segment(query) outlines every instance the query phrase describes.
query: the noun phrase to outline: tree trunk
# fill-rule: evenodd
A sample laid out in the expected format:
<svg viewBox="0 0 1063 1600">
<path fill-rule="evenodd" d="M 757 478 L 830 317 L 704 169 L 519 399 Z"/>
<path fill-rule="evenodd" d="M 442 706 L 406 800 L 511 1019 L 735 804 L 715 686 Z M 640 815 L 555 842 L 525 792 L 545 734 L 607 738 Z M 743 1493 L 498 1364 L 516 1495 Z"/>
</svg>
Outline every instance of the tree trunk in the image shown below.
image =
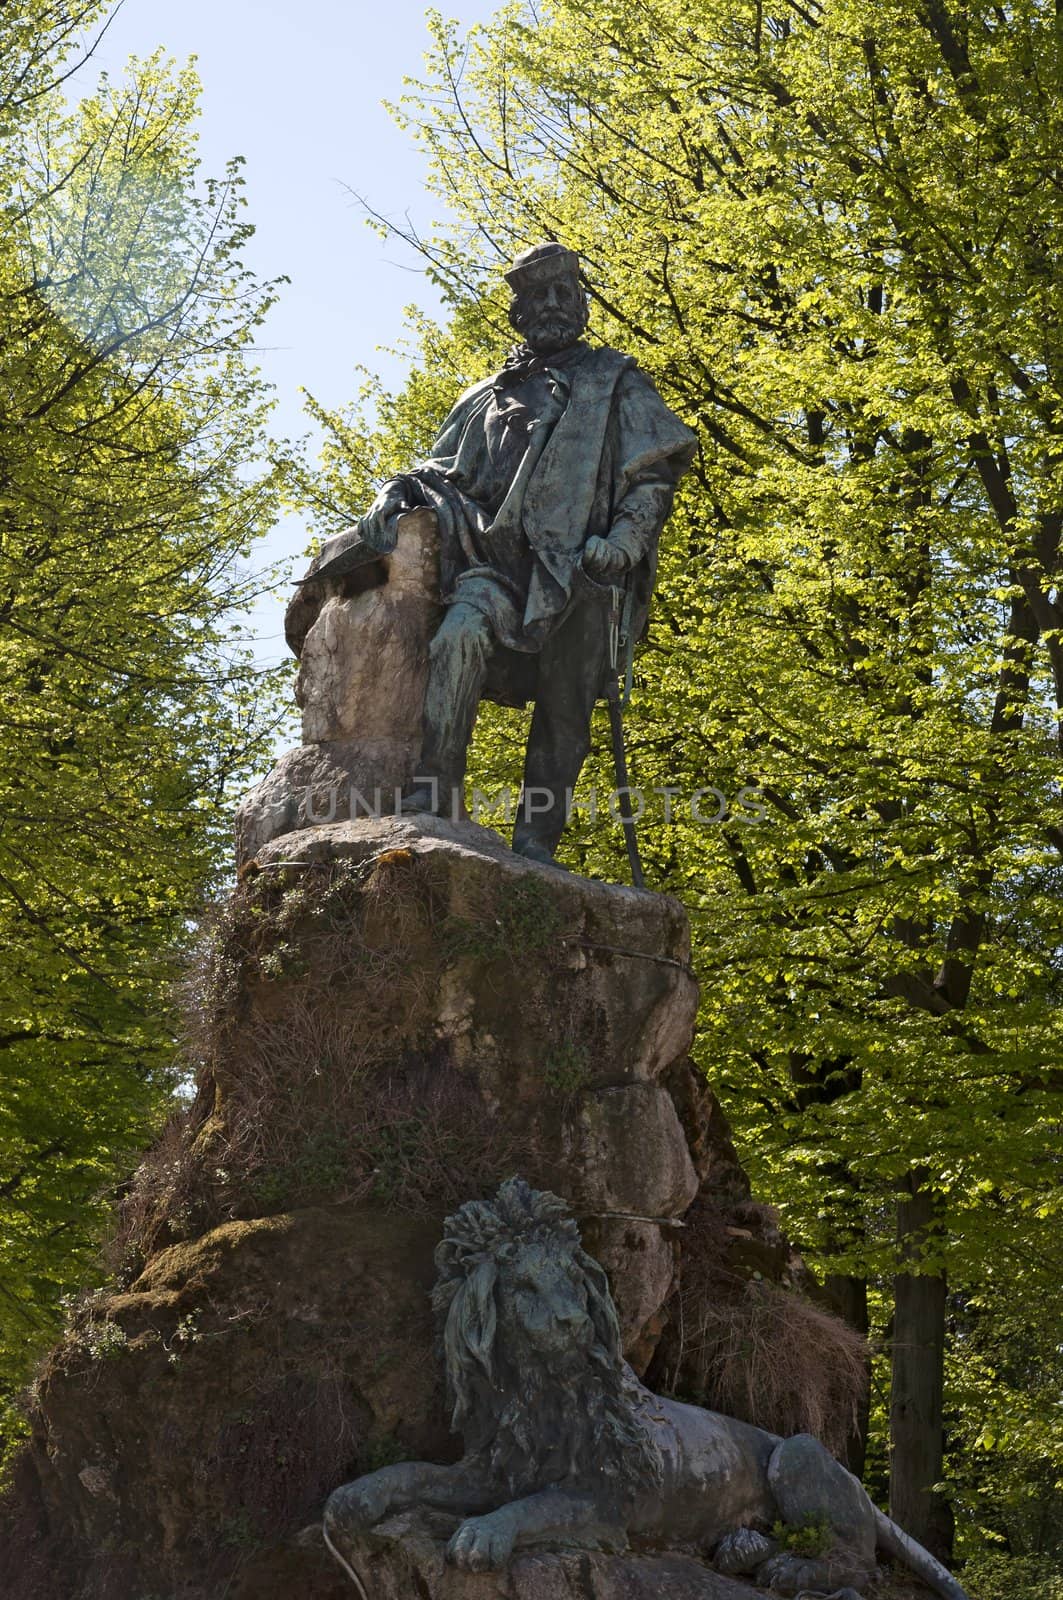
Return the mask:
<svg viewBox="0 0 1063 1600">
<path fill-rule="evenodd" d="M 866 1339 L 869 1329 L 869 1321 L 866 1279 L 840 1275 L 827 1275 L 823 1287 L 831 1308 L 845 1323 Z M 858 1477 L 862 1477 L 866 1458 L 870 1403 L 870 1361 L 868 1357 L 864 1392 L 858 1405 L 854 1423 L 847 1435 L 841 1460 L 846 1467 Z"/>
<path fill-rule="evenodd" d="M 916 1270 L 922 1260 L 933 1256 L 940 1219 L 937 1198 L 923 1186 L 927 1173 L 914 1171 L 904 1180 L 897 1216 L 897 1239 L 900 1270 L 894 1280 L 895 1303 L 890 1418 L 890 1517 L 940 1559 L 948 1561 L 952 1551 L 953 1521 L 949 1503 L 931 1488 L 941 1477 L 944 1451 L 943 1387 L 946 1287 L 944 1274 L 902 1270 L 909 1265 Z"/>
</svg>

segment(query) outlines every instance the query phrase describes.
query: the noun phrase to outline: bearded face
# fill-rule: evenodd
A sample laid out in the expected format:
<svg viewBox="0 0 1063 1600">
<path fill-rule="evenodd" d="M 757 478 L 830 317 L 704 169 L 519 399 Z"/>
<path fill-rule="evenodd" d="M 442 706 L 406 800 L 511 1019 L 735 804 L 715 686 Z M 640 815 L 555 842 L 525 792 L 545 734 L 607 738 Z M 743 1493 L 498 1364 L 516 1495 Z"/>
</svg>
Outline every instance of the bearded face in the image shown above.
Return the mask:
<svg viewBox="0 0 1063 1600">
<path fill-rule="evenodd" d="M 575 273 L 563 273 L 527 286 L 515 296 L 510 312 L 511 323 L 532 351 L 540 355 L 550 355 L 561 351 L 577 341 L 586 327 L 589 313 L 585 293 Z"/>
</svg>

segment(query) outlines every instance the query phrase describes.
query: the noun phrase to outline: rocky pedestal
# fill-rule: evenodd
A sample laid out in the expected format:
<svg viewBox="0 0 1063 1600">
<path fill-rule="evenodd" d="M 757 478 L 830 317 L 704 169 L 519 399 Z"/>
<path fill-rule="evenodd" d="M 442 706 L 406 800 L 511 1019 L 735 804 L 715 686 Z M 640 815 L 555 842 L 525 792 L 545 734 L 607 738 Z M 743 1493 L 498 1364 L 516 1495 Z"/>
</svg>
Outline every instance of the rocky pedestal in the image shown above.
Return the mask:
<svg viewBox="0 0 1063 1600">
<path fill-rule="evenodd" d="M 457 1570 L 445 1561 L 445 1544 L 455 1520 L 440 1514 L 420 1512 L 397 1515 L 376 1526 L 352 1551 L 354 1580 L 341 1574 L 345 1587 L 332 1590 L 334 1561 L 323 1549 L 319 1527 L 307 1527 L 296 1542 L 299 1553 L 298 1575 L 304 1584 L 311 1573 L 310 1587 L 287 1590 L 260 1587 L 255 1565 L 248 1567 L 233 1600 L 281 1600 L 281 1595 L 298 1594 L 300 1600 L 356 1600 L 361 1592 L 371 1600 L 535 1600 L 771 1600 L 771 1594 L 746 1580 L 726 1577 L 689 1551 L 627 1551 L 616 1553 L 575 1550 L 536 1550 L 519 1553 L 502 1573 L 471 1574 Z M 932 1591 L 910 1574 L 893 1568 L 882 1568 L 873 1590 L 874 1600 L 933 1600 Z M 269 1584 L 269 1572 L 277 1573 L 276 1557 L 273 1566 L 257 1568 Z M 854 1591 L 842 1589 L 831 1600 L 848 1600 Z"/>
<path fill-rule="evenodd" d="M 457 1521 L 439 1514 L 419 1512 L 396 1516 L 377 1526 L 351 1553 L 353 1570 L 366 1595 L 375 1600 L 409 1600 L 415 1596 L 428 1600 L 756 1600 L 767 1595 L 760 1588 L 719 1575 L 703 1561 L 680 1553 L 605 1553 L 594 1551 L 528 1551 L 517 1555 L 503 1573 L 475 1574 L 459 1571 L 445 1562 L 445 1544 Z M 316 1542 L 314 1533 L 308 1529 L 304 1543 L 308 1549 Z M 353 1583 L 348 1594 L 358 1594 Z"/>
<path fill-rule="evenodd" d="M 353 1587 L 305 1530 L 335 1485 L 398 1458 L 453 1459 L 429 1315 L 432 1257 L 444 1214 L 516 1173 L 572 1202 L 587 1246 L 608 1268 L 630 1361 L 657 1384 L 699 1390 L 711 1404 L 743 1346 L 775 1358 L 775 1389 L 742 1367 L 754 1420 L 790 1433 L 809 1420 L 807 1406 L 844 1427 L 843 1331 L 802 1297 L 803 1269 L 749 1191 L 715 1102 L 687 1059 L 697 1004 L 684 910 L 671 898 L 595 883 L 515 857 L 495 835 L 470 823 L 397 818 L 306 828 L 265 844 L 211 928 L 188 1007 L 199 1078 L 196 1100 L 147 1157 L 125 1201 L 109 1287 L 85 1300 L 43 1370 L 29 1416 L 33 1435 L 20 1463 L 1 1591 L 16 1600 L 252 1599 L 335 1600 Z M 379 1551 L 371 1595 L 508 1596 L 552 1600 L 660 1593 L 720 1600 L 735 1587 L 669 1557 L 669 1589 L 613 1557 L 522 1558 L 509 1577 L 405 1589 Z M 808 1356 L 796 1371 L 791 1350 L 803 1337 Z"/>
<path fill-rule="evenodd" d="M 396 795 L 411 784 L 420 752 L 429 644 L 440 617 L 437 529 L 434 513 L 420 509 L 399 518 L 394 552 L 343 577 L 306 586 L 289 608 L 286 633 L 300 664 L 295 696 L 302 713 L 302 746 L 285 754 L 264 780 L 242 800 L 235 816 L 238 866 L 250 861 L 270 841 L 301 828 L 366 814 L 386 814 L 397 809 Z"/>
</svg>

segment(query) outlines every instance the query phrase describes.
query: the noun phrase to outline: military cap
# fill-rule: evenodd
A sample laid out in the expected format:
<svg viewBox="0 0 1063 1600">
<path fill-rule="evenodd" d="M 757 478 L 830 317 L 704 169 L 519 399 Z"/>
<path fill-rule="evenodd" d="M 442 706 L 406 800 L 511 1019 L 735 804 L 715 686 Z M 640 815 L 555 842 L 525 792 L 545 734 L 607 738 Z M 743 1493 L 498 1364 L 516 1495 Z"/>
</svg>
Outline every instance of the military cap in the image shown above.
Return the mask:
<svg viewBox="0 0 1063 1600">
<path fill-rule="evenodd" d="M 524 289 L 562 276 L 579 276 L 579 258 L 575 252 L 556 242 L 551 241 L 535 245 L 518 255 L 504 277 L 518 295 Z"/>
</svg>

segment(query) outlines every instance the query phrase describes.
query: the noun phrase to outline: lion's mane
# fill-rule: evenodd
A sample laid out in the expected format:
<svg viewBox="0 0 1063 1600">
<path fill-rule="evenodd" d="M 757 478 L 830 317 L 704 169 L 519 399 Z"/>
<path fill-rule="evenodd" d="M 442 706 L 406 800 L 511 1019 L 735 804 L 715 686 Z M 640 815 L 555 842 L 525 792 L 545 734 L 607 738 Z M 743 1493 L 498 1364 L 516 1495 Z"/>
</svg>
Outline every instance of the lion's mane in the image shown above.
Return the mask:
<svg viewBox="0 0 1063 1600">
<path fill-rule="evenodd" d="M 662 1480 L 660 1449 L 636 1415 L 622 1360 L 618 1319 L 604 1269 L 582 1249 L 578 1228 L 565 1202 L 516 1178 L 504 1183 L 493 1201 L 470 1201 L 445 1221 L 443 1239 L 434 1256 L 438 1273 L 433 1299 L 445 1365 L 453 1427 L 463 1435 L 467 1453 L 515 1497 L 552 1485 L 593 1489 L 621 1500 Z M 576 1384 L 544 1369 L 529 1349 L 505 1349 L 499 1334 L 498 1296 L 504 1292 L 504 1265 L 530 1242 L 544 1244 L 561 1258 L 568 1256 L 580 1272 L 595 1336 Z"/>
</svg>

